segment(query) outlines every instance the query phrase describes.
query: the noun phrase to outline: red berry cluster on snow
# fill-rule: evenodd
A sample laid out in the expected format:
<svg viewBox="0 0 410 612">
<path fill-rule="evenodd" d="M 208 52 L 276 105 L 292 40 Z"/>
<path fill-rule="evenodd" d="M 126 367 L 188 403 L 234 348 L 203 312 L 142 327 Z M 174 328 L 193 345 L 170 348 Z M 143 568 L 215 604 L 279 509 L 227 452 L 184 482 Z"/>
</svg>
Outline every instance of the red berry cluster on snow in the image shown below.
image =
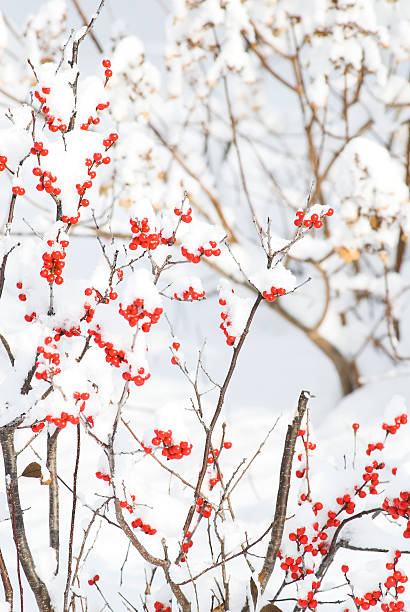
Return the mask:
<svg viewBox="0 0 410 612">
<path fill-rule="evenodd" d="M 200 292 L 196 292 L 191 285 L 189 288 L 181 293 L 174 292 L 174 298 L 179 301 L 183 300 L 184 301 L 194 301 L 203 299 L 205 296 L 205 291 Z"/>
<path fill-rule="evenodd" d="M 107 82 L 110 77 L 111 79 L 113 72 L 112 74 L 111 65 L 111 61 L 108 59 L 103 59 L 102 62 L 103 67 L 106 69 L 104 73 L 106 78 L 106 80 Z"/>
<path fill-rule="evenodd" d="M 312 214 L 310 218 L 305 218 L 304 220 L 305 215 L 304 211 L 298 210 L 296 213 L 296 218 L 294 221 L 295 226 L 299 227 L 303 224 L 307 228 L 315 227 L 317 229 L 321 228 L 323 224 L 320 219 L 318 214 Z M 334 211 L 330 207 L 326 213 L 325 212 L 326 216 L 332 216 Z"/>
<path fill-rule="evenodd" d="M 171 363 L 174 365 L 175 365 L 179 364 L 180 360 L 180 359 L 175 353 L 179 350 L 180 346 L 180 343 L 176 341 L 174 341 L 171 349 L 173 352 L 174 353 L 171 359 Z"/>
<path fill-rule="evenodd" d="M 35 374 L 36 379 L 41 380 L 48 380 L 55 375 L 61 373 L 61 369 L 53 366 L 60 366 L 60 354 L 57 350 L 57 345 L 52 343 L 53 339 L 50 335 L 43 339 L 45 344 L 48 348 L 47 349 L 40 344 L 37 349 L 38 358 L 36 362 L 36 368 L 37 370 Z M 38 371 L 41 366 L 45 368 L 43 371 Z"/>
<path fill-rule="evenodd" d="M 87 131 L 90 126 L 94 125 L 98 125 L 100 122 L 100 118 L 97 116 L 93 117 L 91 114 L 88 118 L 87 124 L 86 122 L 81 125 L 81 129 Z M 109 107 L 110 103 L 108 100 L 106 103 L 99 103 L 96 108 L 96 111 L 100 111 L 104 110 Z"/>
<path fill-rule="evenodd" d="M 174 212 L 176 216 L 180 217 L 181 221 L 186 223 L 190 223 L 192 220 L 192 209 L 190 208 L 187 209 L 186 213 L 183 213 L 181 209 L 175 207 Z"/>
<path fill-rule="evenodd" d="M 56 176 L 52 175 L 52 173 L 47 171 L 42 171 L 40 167 L 36 166 L 33 170 L 33 174 L 37 177 L 39 181 L 35 188 L 39 191 L 46 191 L 46 193 L 56 196 L 59 196 L 61 192 L 60 188 L 53 185 L 56 182 L 57 178 Z M 34 143 L 37 144 L 42 144 L 40 143 Z"/>
<path fill-rule="evenodd" d="M 280 565 L 281 569 L 285 571 L 290 573 L 292 580 L 296 580 L 304 575 L 303 566 L 303 560 L 301 556 L 295 557 L 288 556 L 283 559 Z"/>
<path fill-rule="evenodd" d="M 193 542 L 191 538 L 191 532 L 189 531 L 187 531 L 185 535 L 184 540 L 181 546 L 181 547 L 184 552 L 184 553 L 188 553 L 189 549 L 193 546 Z M 185 561 L 184 557 L 183 559 L 182 557 L 181 561 Z"/>
<path fill-rule="evenodd" d="M 53 250 L 45 252 L 42 257 L 43 261 L 43 266 L 40 272 L 40 276 L 45 279 L 51 284 L 55 282 L 57 285 L 61 285 L 64 281 L 62 277 L 62 272 L 65 265 L 64 260 L 66 256 L 65 248 L 70 244 L 67 240 L 63 240 L 55 245 L 54 241 L 48 239 L 47 244 L 51 248 L 58 245 L 62 247 L 62 250 L 55 248 Z"/>
<path fill-rule="evenodd" d="M 209 248 L 207 245 L 203 246 L 199 246 L 197 250 L 200 254 L 190 253 L 186 247 L 181 247 L 181 252 L 184 257 L 189 261 L 193 263 L 199 263 L 202 255 L 209 257 L 214 256 L 218 256 L 221 254 L 221 250 L 217 246 L 217 242 L 213 241 L 209 241 Z"/>
<path fill-rule="evenodd" d="M 397 569 L 397 563 L 401 555 L 400 551 L 396 550 L 394 556 L 393 562 L 387 562 L 386 567 L 391 573 L 384 582 L 384 586 L 387 590 L 383 595 L 381 583 L 378 589 L 366 592 L 363 596 L 355 596 L 354 601 L 358 610 L 368 610 L 380 603 L 380 607 L 383 612 L 397 612 L 404 609 L 404 602 L 397 597 L 405 591 L 404 583 L 408 582 L 408 577 Z M 346 576 L 349 570 L 348 565 L 342 565 L 341 570 Z M 393 601 L 381 603 L 386 597 L 394 597 Z"/>
<path fill-rule="evenodd" d="M 111 484 L 111 479 L 109 475 L 99 471 L 97 473 L 96 471 L 96 476 L 98 479 L 102 479 L 102 480 Z"/>
<path fill-rule="evenodd" d="M 205 518 L 209 518 L 211 516 L 212 510 L 212 506 L 206 503 L 202 497 L 197 498 L 196 506 L 196 512 Z"/>
<path fill-rule="evenodd" d="M 164 607 L 166 605 L 158 601 L 157 600 L 154 604 L 154 608 L 155 612 L 171 612 L 171 607 L 169 606 Z"/>
<path fill-rule="evenodd" d="M 393 562 L 386 563 L 386 569 L 391 572 L 384 583 L 384 585 L 388 591 L 392 590 L 391 596 L 392 595 L 396 601 L 390 601 L 389 604 L 385 603 L 381 605 L 382 612 L 396 612 L 404 609 L 404 601 L 399 600 L 397 596 L 404 593 L 405 589 L 404 584 L 408 581 L 408 577 L 399 570 L 397 568 L 398 561 L 401 556 L 401 552 L 396 549 Z"/>
<path fill-rule="evenodd" d="M 22 196 L 25 195 L 25 190 L 23 187 L 15 186 L 13 188 L 12 186 L 12 191 L 13 195 L 18 195 Z"/>
<path fill-rule="evenodd" d="M 395 417 L 395 423 L 392 425 L 385 423 L 382 424 L 382 429 L 386 431 L 387 433 L 392 434 L 394 435 L 399 429 L 402 424 L 407 424 L 407 415 L 408 414 L 404 413 L 400 415 Z"/>
<path fill-rule="evenodd" d="M 282 296 L 286 294 L 286 290 L 283 288 L 277 288 L 273 286 L 272 286 L 269 293 L 266 290 L 262 292 L 263 297 L 269 301 L 269 302 L 273 302 L 276 298 L 278 296 Z"/>
<path fill-rule="evenodd" d="M 371 606 L 375 606 L 379 600 L 381 598 L 382 594 L 380 590 L 368 592 L 362 597 L 355 597 L 354 601 L 359 608 L 359 609 L 368 610 Z"/>
<path fill-rule="evenodd" d="M 123 365 L 129 364 L 127 359 L 126 359 L 124 350 L 115 348 L 112 342 L 103 341 L 100 331 L 89 329 L 88 331 L 89 335 L 94 337 L 94 341 L 99 347 L 104 349 L 106 356 L 105 358 L 106 362 L 117 368 Z M 150 374 L 145 372 L 143 367 L 138 368 L 138 374 L 134 376 L 129 365 L 128 370 L 124 371 L 122 375 L 123 379 L 127 381 L 133 381 L 137 386 L 141 386 L 150 378 Z"/>
<path fill-rule="evenodd" d="M 27 296 L 26 293 L 20 292 L 22 293 L 19 293 L 18 297 L 20 301 L 24 302 L 27 300 Z M 16 287 L 20 290 L 22 290 L 23 286 L 22 281 L 21 283 L 20 281 L 16 283 Z M 36 317 L 36 313 L 32 313 L 35 315 Z"/>
<path fill-rule="evenodd" d="M 321 584 L 319 580 L 316 582 L 312 582 L 312 589 L 307 594 L 306 599 L 302 598 L 299 599 L 298 602 L 299 607 L 303 608 L 307 608 L 313 610 L 317 608 L 318 602 L 314 599 L 315 593 L 320 587 Z"/>
<path fill-rule="evenodd" d="M 50 415 L 46 415 L 46 421 L 55 425 L 59 428 L 62 429 L 66 427 L 67 423 L 70 423 L 76 426 L 79 422 L 79 417 L 68 413 L 63 411 L 60 417 L 55 418 Z"/>
<path fill-rule="evenodd" d="M 191 454 L 192 444 L 190 444 L 186 441 L 182 441 L 178 444 L 173 441 L 172 434 L 172 430 L 163 431 L 156 429 L 154 430 L 155 436 L 151 441 L 153 446 L 160 446 L 162 443 L 162 455 L 168 459 L 166 460 L 176 459 L 180 459 Z"/>
<path fill-rule="evenodd" d="M 231 335 L 226 328 L 231 326 L 231 321 L 227 320 L 229 315 L 228 311 L 224 311 L 222 312 L 221 313 L 221 318 L 223 319 L 223 323 L 220 324 L 220 328 L 224 333 L 226 338 L 226 342 L 230 347 L 234 344 L 236 340 L 236 336 Z M 222 306 L 226 306 L 227 303 L 226 300 L 221 298 L 218 303 Z"/>
<path fill-rule="evenodd" d="M 407 528 L 403 533 L 403 537 L 407 539 L 410 538 L 410 491 L 401 491 L 398 498 L 394 498 L 391 503 L 386 497 L 383 503 L 383 509 L 389 513 L 392 517 L 392 518 L 396 520 L 402 517 L 407 519 Z"/>
<path fill-rule="evenodd" d="M 6 167 L 7 161 L 8 158 L 5 156 L 0 156 L 0 172 L 4 171 Z"/>
<path fill-rule="evenodd" d="M 137 322 L 147 317 L 151 320 L 143 323 L 141 327 L 142 331 L 149 332 L 152 325 L 157 323 L 164 310 L 160 307 L 155 308 L 151 314 L 144 306 L 144 298 L 136 298 L 133 303 L 123 308 L 121 302 L 119 306 L 119 314 L 123 316 L 128 322 L 131 327 L 137 326 Z"/>
<path fill-rule="evenodd" d="M 136 518 L 138 519 L 133 520 L 131 524 L 134 529 L 140 528 L 145 534 L 150 535 L 154 535 L 157 531 L 158 530 L 151 528 L 152 527 L 148 524 L 144 524 L 141 518 Z"/>
<path fill-rule="evenodd" d="M 88 580 L 88 584 L 91 586 L 95 584 L 95 583 L 99 581 L 99 575 L 95 575 L 93 578 Z"/>
<path fill-rule="evenodd" d="M 99 152 L 95 152 L 92 159 L 88 158 L 84 161 L 87 168 L 88 179 L 82 183 L 77 183 L 76 188 L 79 198 L 78 211 L 76 217 L 70 217 L 66 215 L 62 215 L 62 222 L 74 225 L 79 222 L 80 214 L 80 207 L 87 207 L 91 204 L 88 199 L 84 197 L 86 195 L 86 191 L 93 186 L 93 181 L 96 176 L 95 168 L 99 167 L 102 164 L 106 165 L 111 162 L 111 158 L 108 156 L 103 157 L 103 154 Z M 118 140 L 118 133 L 111 133 L 108 138 L 103 140 L 103 145 L 105 148 L 105 152 Z"/>
<path fill-rule="evenodd" d="M 161 231 L 155 231 L 150 233 L 150 226 L 147 218 L 143 218 L 141 221 L 134 219 L 130 219 L 131 230 L 134 235 L 129 245 L 130 250 L 137 250 L 140 245 L 144 249 L 155 250 L 161 242 Z M 167 239 L 165 242 L 168 243 Z"/>
<path fill-rule="evenodd" d="M 48 87 L 42 87 L 41 93 L 36 90 L 34 95 L 40 103 L 41 107 L 40 108 L 41 112 L 45 114 L 45 123 L 47 124 L 50 131 L 53 132 L 61 131 L 63 133 L 67 131 L 67 125 L 63 123 L 61 118 L 57 118 L 50 114 L 50 108 L 46 104 L 47 100 L 46 96 L 50 93 L 51 89 Z"/>
</svg>

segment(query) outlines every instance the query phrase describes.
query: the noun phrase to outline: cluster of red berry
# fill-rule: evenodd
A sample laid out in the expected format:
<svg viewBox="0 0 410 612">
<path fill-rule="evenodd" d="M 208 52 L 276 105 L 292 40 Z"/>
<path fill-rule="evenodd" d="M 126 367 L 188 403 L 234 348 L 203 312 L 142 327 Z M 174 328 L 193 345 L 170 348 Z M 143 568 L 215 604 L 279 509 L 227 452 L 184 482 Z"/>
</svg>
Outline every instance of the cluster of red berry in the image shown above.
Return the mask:
<svg viewBox="0 0 410 612">
<path fill-rule="evenodd" d="M 362 476 L 364 483 L 368 485 L 369 489 L 369 493 L 374 495 L 378 493 L 377 488 L 376 488 L 379 484 L 379 475 L 377 470 L 384 469 L 385 465 L 383 462 L 379 463 L 376 459 L 370 466 L 370 464 L 365 466 L 365 471 Z M 363 486 L 359 488 L 356 484 L 355 489 L 359 497 L 362 498 L 366 497 L 367 493 L 364 489 Z"/>
<path fill-rule="evenodd" d="M 323 224 L 320 219 L 318 214 L 312 214 L 310 218 L 305 218 L 304 220 L 305 215 L 304 211 L 298 210 L 296 213 L 296 218 L 294 221 L 295 226 L 299 227 L 303 224 L 305 227 L 309 228 L 313 226 L 317 229 L 321 228 Z M 332 216 L 334 211 L 330 207 L 326 213 L 325 212 L 326 216 Z"/>
<path fill-rule="evenodd" d="M 179 358 L 174 354 L 171 359 L 171 363 L 176 366 L 179 362 Z M 172 349 L 175 351 L 178 351 L 180 347 L 180 343 L 175 341 L 174 341 L 172 345 Z"/>
<path fill-rule="evenodd" d="M 407 539 L 410 538 L 410 491 L 401 491 L 398 498 L 394 498 L 391 503 L 386 497 L 383 503 L 383 509 L 389 513 L 392 517 L 392 518 L 396 520 L 402 517 L 407 518 L 407 527 L 403 533 L 403 537 Z"/>
<path fill-rule="evenodd" d="M 66 258 L 66 253 L 64 249 L 70 244 L 67 240 L 61 240 L 59 244 L 63 250 L 57 249 L 53 250 L 50 252 L 45 252 L 42 257 L 43 261 L 43 266 L 40 272 L 40 276 L 45 279 L 46 279 L 49 284 L 55 283 L 60 286 L 64 281 L 62 277 L 62 272 L 65 265 L 64 259 Z M 54 247 L 54 241 L 48 239 L 47 243 L 50 248 Z"/>
<path fill-rule="evenodd" d="M 126 501 L 120 501 L 120 507 L 123 508 L 127 509 L 130 513 L 133 513 L 133 507 Z M 135 495 L 131 495 L 131 498 L 134 503 L 135 501 Z"/>
<path fill-rule="evenodd" d="M 13 188 L 12 186 L 12 191 L 13 195 L 25 196 L 25 190 L 23 187 L 15 186 Z"/>
<path fill-rule="evenodd" d="M 0 172 L 5 170 L 8 158 L 5 156 L 0 156 Z"/>
<path fill-rule="evenodd" d="M 269 301 L 269 302 L 273 302 L 276 298 L 278 296 L 282 296 L 286 294 L 286 290 L 283 288 L 277 288 L 273 286 L 270 288 L 270 292 L 266 291 L 266 290 L 262 292 L 263 297 Z"/>
<path fill-rule="evenodd" d="M 148 524 L 144 524 L 140 517 L 138 518 L 133 521 L 132 522 L 131 524 L 134 529 L 139 528 L 146 534 L 149 535 L 154 535 L 157 531 L 158 530 L 151 528 L 152 527 Z"/>
<path fill-rule="evenodd" d="M 226 328 L 231 326 L 231 321 L 227 320 L 229 315 L 229 311 L 223 311 L 225 312 L 221 312 L 221 317 L 223 321 L 224 322 L 220 324 L 220 328 L 224 333 L 226 338 L 226 342 L 230 347 L 234 344 L 236 340 L 236 336 L 231 335 Z M 226 306 L 227 303 L 226 300 L 221 298 L 218 303 L 222 306 Z"/>
<path fill-rule="evenodd" d="M 212 510 L 212 506 L 206 503 L 202 497 L 199 497 L 196 502 L 197 506 L 196 508 L 196 512 L 205 518 L 209 518 L 211 516 Z"/>
<path fill-rule="evenodd" d="M 39 191 L 46 191 L 46 193 L 56 196 L 59 196 L 61 192 L 60 188 L 53 185 L 56 181 L 57 177 L 50 172 L 46 171 L 43 172 L 40 167 L 36 166 L 33 170 L 33 174 L 38 177 L 39 181 L 35 188 Z"/>
<path fill-rule="evenodd" d="M 377 591 L 368 592 L 362 597 L 355 597 L 354 599 L 356 606 L 360 609 L 364 610 L 368 610 L 371 606 L 375 606 L 379 600 L 381 598 L 382 594 L 380 590 L 375 590 Z"/>
<path fill-rule="evenodd" d="M 215 256 L 219 256 L 221 254 L 221 250 L 217 247 L 217 242 L 213 241 L 209 241 L 209 243 L 210 247 L 204 246 L 206 247 L 200 246 L 198 249 L 201 255 L 205 255 L 207 257 Z"/>
<path fill-rule="evenodd" d="M 35 89 L 35 96 L 41 105 L 40 110 L 45 116 L 45 123 L 47 124 L 50 131 L 53 132 L 61 131 L 63 134 L 67 129 L 67 125 L 63 123 L 61 118 L 56 118 L 50 114 L 50 108 L 46 104 L 47 100 L 46 95 L 50 94 L 51 89 L 48 87 L 42 87 L 41 93 Z"/>
<path fill-rule="evenodd" d="M 136 386 L 141 386 L 151 377 L 150 373 L 145 373 L 145 369 L 143 367 L 139 367 L 141 368 L 138 368 L 138 374 L 134 376 L 133 377 L 131 371 L 125 372 L 122 375 L 123 379 L 127 381 L 133 381 Z"/>
<path fill-rule="evenodd" d="M 397 599 L 397 595 L 404 593 L 405 589 L 404 585 L 408 580 L 408 576 L 401 571 L 397 569 L 397 563 L 401 556 L 401 552 L 396 549 L 394 556 L 393 562 L 386 563 L 386 569 L 392 572 L 387 578 L 384 585 L 388 590 L 393 590 L 392 594 L 396 601 L 390 601 L 389 604 L 385 603 L 381 605 L 382 612 L 396 612 L 402 610 L 404 607 L 404 602 Z"/>
<path fill-rule="evenodd" d="M 280 566 L 282 570 L 289 573 L 292 580 L 298 580 L 305 576 L 313 573 L 313 570 L 309 568 L 303 568 L 303 560 L 301 556 L 296 557 L 288 556 L 284 558 L 281 552 L 279 550 L 278 556 L 282 561 Z M 300 531 L 302 528 L 304 531 L 304 527 L 297 530 Z M 307 536 L 303 536 L 307 540 Z"/>
<path fill-rule="evenodd" d="M 104 73 L 107 80 L 112 77 L 112 70 L 110 69 L 111 67 L 111 61 L 108 59 L 104 59 L 102 62 L 103 67 L 106 69 Z"/>
<path fill-rule="evenodd" d="M 149 332 L 152 325 L 157 323 L 164 310 L 160 307 L 155 308 L 152 313 L 144 308 L 144 298 L 136 298 L 134 302 L 123 309 L 122 304 L 119 305 L 119 314 L 123 316 L 128 322 L 131 327 L 136 326 L 139 321 L 147 317 L 151 320 L 143 323 L 141 327 L 142 331 Z"/>
<path fill-rule="evenodd" d="M 192 444 L 190 444 L 186 441 L 181 441 L 178 445 L 173 441 L 172 434 L 172 430 L 162 431 L 163 430 L 154 429 L 155 436 L 151 441 L 153 446 L 160 446 L 162 443 L 162 455 L 166 457 L 168 460 L 175 459 L 182 459 L 182 457 L 190 455 L 192 448 Z"/>
<path fill-rule="evenodd" d="M 190 253 L 185 247 L 181 247 L 181 252 L 184 257 L 189 261 L 190 261 L 195 264 L 200 262 L 201 258 L 201 256 L 199 255 L 195 255 L 194 253 Z"/>
<path fill-rule="evenodd" d="M 189 531 L 187 531 L 185 535 L 183 543 L 182 543 L 181 547 L 184 553 L 188 553 L 189 549 L 193 546 L 193 542 L 191 538 L 191 532 Z M 185 558 L 182 558 L 181 561 L 185 561 Z"/>
<path fill-rule="evenodd" d="M 217 244 L 214 240 L 209 242 L 211 248 L 200 246 L 198 248 L 199 255 L 189 252 L 186 247 L 181 247 L 181 252 L 184 257 L 189 261 L 193 263 L 199 263 L 203 254 L 208 257 L 212 256 L 218 256 L 221 254 L 221 250 L 217 248 Z"/>
<path fill-rule="evenodd" d="M 407 424 L 407 415 L 408 414 L 404 413 L 403 414 L 395 417 L 395 421 L 394 425 L 388 425 L 387 423 L 383 423 L 382 425 L 382 429 L 386 431 L 386 432 L 394 435 L 398 430 L 402 424 Z"/>
<path fill-rule="evenodd" d="M 174 298 L 179 301 L 191 301 L 200 300 L 204 298 L 205 296 L 205 291 L 199 292 L 194 291 L 193 287 L 191 285 L 188 289 L 179 294 L 175 292 L 174 294 Z"/>
<path fill-rule="evenodd" d="M 147 218 L 144 218 L 140 221 L 131 218 L 130 221 L 132 233 L 137 234 L 132 239 L 129 245 L 130 250 L 137 250 L 140 245 L 144 249 L 155 250 L 161 242 L 161 231 L 157 232 L 157 231 L 150 233 L 150 227 Z M 165 240 L 166 244 L 169 241 Z"/>
<path fill-rule="evenodd" d="M 183 213 L 181 209 L 175 207 L 174 211 L 175 215 L 179 216 L 183 222 L 188 223 L 192 222 L 192 209 L 190 208 L 187 209 L 186 213 Z"/>
<path fill-rule="evenodd" d="M 299 598 L 298 603 L 299 607 L 303 609 L 306 608 L 313 610 L 317 608 L 318 602 L 314 598 L 316 592 L 320 587 L 321 584 L 319 580 L 316 582 L 312 582 L 312 590 L 308 591 L 306 598 Z"/>
<path fill-rule="evenodd" d="M 31 147 L 30 152 L 32 154 L 37 156 L 40 161 L 40 156 L 47 156 L 49 152 L 48 149 L 44 148 L 44 146 L 43 142 L 39 141 L 34 141 L 33 147 Z M 37 176 L 39 176 L 40 175 L 36 173 L 32 172 Z"/>
<path fill-rule="evenodd" d="M 93 578 L 88 580 L 88 584 L 91 586 L 95 584 L 100 578 L 99 579 L 99 575 L 95 575 Z"/>
<path fill-rule="evenodd" d="M 40 422 L 31 426 L 32 431 L 35 433 L 37 433 L 42 430 L 45 426 L 44 422 Z"/>
<path fill-rule="evenodd" d="M 381 603 L 381 610 L 384 612 L 398 612 L 404 608 L 404 602 L 398 599 L 398 595 L 404 593 L 405 589 L 404 585 L 408 580 L 407 576 L 397 569 L 397 563 L 402 553 L 396 549 L 393 562 L 386 563 L 386 569 L 392 572 L 383 583 L 387 590 L 384 596 L 388 596 L 390 590 L 394 589 L 392 594 L 395 600 L 385 603 Z M 366 592 L 363 597 L 354 596 L 354 599 L 357 609 L 368 610 L 372 607 L 376 606 L 378 602 L 382 602 L 383 594 L 380 586 L 377 590 Z M 342 564 L 341 569 L 346 577 L 350 567 Z M 349 612 L 347 608 L 344 612 Z"/>
<path fill-rule="evenodd" d="M 98 125 L 100 122 L 100 118 L 97 116 L 93 117 L 91 114 L 88 118 L 87 124 L 86 122 L 81 125 L 81 129 L 87 131 L 90 126 L 93 125 Z M 109 107 L 110 103 L 108 100 L 106 103 L 99 103 L 96 108 L 96 111 L 101 111 Z"/>
<path fill-rule="evenodd" d="M 97 473 L 96 471 L 96 476 L 98 479 L 102 479 L 102 480 L 111 484 L 111 480 L 109 475 L 98 471 Z"/>
<path fill-rule="evenodd" d="M 379 443 L 368 443 L 366 451 L 366 453 L 369 457 L 371 454 L 371 453 L 377 450 L 381 450 L 385 447 L 384 446 L 382 442 L 377 442 Z"/>
<path fill-rule="evenodd" d="M 171 612 L 171 607 L 169 606 L 164 607 L 166 605 L 158 601 L 157 600 L 154 604 L 154 608 L 155 612 Z"/>
<path fill-rule="evenodd" d="M 48 346 L 48 351 L 41 345 L 37 347 L 38 360 L 36 362 L 36 368 L 37 370 L 35 374 L 36 379 L 40 380 L 42 379 L 47 380 L 57 374 L 61 373 L 61 369 L 53 366 L 60 366 L 60 354 L 57 350 L 57 344 L 52 344 L 53 340 L 52 336 L 48 336 L 44 339 L 44 343 Z M 42 365 L 45 368 L 42 372 L 38 370 Z M 54 353 L 49 349 L 53 349 Z"/>
<path fill-rule="evenodd" d="M 27 296 L 26 293 L 21 292 L 23 293 L 19 293 L 18 297 L 20 301 L 24 302 L 27 300 Z M 20 281 L 16 283 L 16 287 L 20 290 L 22 290 L 23 286 L 22 281 L 21 283 Z"/>
<path fill-rule="evenodd" d="M 102 164 L 106 165 L 111 162 L 111 158 L 108 156 L 103 157 L 103 153 L 98 152 L 93 153 L 93 159 L 88 158 L 84 161 L 87 168 L 88 179 L 82 183 L 77 183 L 76 188 L 77 192 L 80 197 L 79 199 L 78 210 L 82 207 L 88 207 L 90 203 L 88 199 L 84 197 L 86 193 L 86 191 L 92 187 L 94 178 L 96 177 L 96 171 L 92 168 L 96 168 Z M 105 153 L 118 139 L 118 133 L 111 133 L 108 138 L 103 140 L 103 145 L 105 148 Z M 81 216 L 79 211 L 75 217 L 70 217 L 66 215 L 61 216 L 64 223 L 76 224 Z"/>
<path fill-rule="evenodd" d="M 55 418 L 50 415 L 46 415 L 46 421 L 53 424 L 57 427 L 61 429 L 65 428 L 68 422 L 76 426 L 79 422 L 79 417 L 69 413 L 62 411 L 60 417 Z"/>
</svg>

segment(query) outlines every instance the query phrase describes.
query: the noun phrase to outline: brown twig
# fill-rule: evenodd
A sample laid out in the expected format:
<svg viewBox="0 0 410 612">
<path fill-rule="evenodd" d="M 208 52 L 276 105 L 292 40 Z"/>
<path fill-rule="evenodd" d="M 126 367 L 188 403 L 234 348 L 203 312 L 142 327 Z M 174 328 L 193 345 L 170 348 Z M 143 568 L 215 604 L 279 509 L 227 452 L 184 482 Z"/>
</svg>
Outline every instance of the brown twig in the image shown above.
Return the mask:
<svg viewBox="0 0 410 612">
<path fill-rule="evenodd" d="M 0 549 L 0 573 L 3 585 L 6 602 L 8 603 L 10 608 L 10 612 L 12 612 L 13 608 L 13 590 L 9 575 Z"/>
<path fill-rule="evenodd" d="M 52 612 L 53 608 L 50 601 L 50 597 L 46 586 L 37 574 L 34 562 L 27 539 L 26 534 L 19 494 L 16 453 L 14 445 L 14 427 L 9 426 L 0 428 L 0 443 L 2 448 L 5 473 L 7 494 L 10 516 L 14 518 L 15 524 L 14 535 L 19 554 L 19 559 L 24 572 L 31 589 L 36 599 L 38 607 L 41 612 Z"/>
<path fill-rule="evenodd" d="M 262 594 L 265 589 L 274 569 L 278 551 L 281 544 L 286 516 L 287 504 L 290 487 L 292 465 L 296 442 L 301 422 L 306 411 L 309 398 L 313 396 L 307 391 L 302 391 L 299 397 L 297 410 L 292 422 L 288 427 L 282 456 L 282 460 L 280 470 L 279 483 L 272 531 L 265 558 L 263 568 L 259 575 L 259 581 Z"/>
<path fill-rule="evenodd" d="M 68 612 L 68 599 L 71 582 L 72 559 L 73 549 L 73 540 L 75 523 L 75 519 L 77 499 L 77 481 L 79 464 L 80 454 L 80 444 L 81 440 L 80 433 L 81 424 L 77 424 L 77 445 L 75 465 L 73 479 L 73 497 L 71 519 L 69 539 L 68 562 L 66 585 L 64 595 L 64 612 Z"/>
</svg>

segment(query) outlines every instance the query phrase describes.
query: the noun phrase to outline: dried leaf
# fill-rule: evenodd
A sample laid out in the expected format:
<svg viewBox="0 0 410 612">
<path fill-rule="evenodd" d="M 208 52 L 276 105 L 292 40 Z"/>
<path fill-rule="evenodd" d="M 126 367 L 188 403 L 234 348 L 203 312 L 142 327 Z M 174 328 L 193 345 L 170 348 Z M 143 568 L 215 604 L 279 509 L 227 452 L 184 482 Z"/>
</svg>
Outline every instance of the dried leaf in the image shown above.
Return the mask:
<svg viewBox="0 0 410 612">
<path fill-rule="evenodd" d="M 337 252 L 340 258 L 347 264 L 349 264 L 353 262 L 358 260 L 360 256 L 360 251 L 357 249 L 348 249 L 348 248 L 343 246 L 343 247 L 338 247 Z"/>
<path fill-rule="evenodd" d="M 52 474 L 46 471 L 47 476 L 47 480 L 43 480 L 43 476 L 41 466 L 37 462 L 33 462 L 28 464 L 22 473 L 21 476 L 32 478 L 36 478 L 40 479 L 40 485 L 49 485 L 52 481 Z"/>
<path fill-rule="evenodd" d="M 272 603 L 270 603 L 261 608 L 260 612 L 282 612 L 282 610 Z"/>
<path fill-rule="evenodd" d="M 41 467 L 37 462 L 33 462 L 29 464 L 28 464 L 24 470 L 21 475 L 25 477 L 33 478 L 37 478 L 41 479 L 42 477 Z"/>
<path fill-rule="evenodd" d="M 123 198 L 119 200 L 119 205 L 124 208 L 129 208 L 131 207 L 133 203 L 132 200 L 124 198 Z"/>
<path fill-rule="evenodd" d="M 212 612 L 224 612 L 224 605 L 223 603 L 219 605 L 215 608 L 214 608 Z"/>
<path fill-rule="evenodd" d="M 255 582 L 251 576 L 250 581 L 250 589 L 254 606 L 255 610 L 256 608 L 256 606 L 258 598 L 259 592 L 258 593 L 258 588 Z"/>
<path fill-rule="evenodd" d="M 383 250 L 379 252 L 379 256 L 383 264 L 387 265 L 389 262 L 389 256 L 387 252 Z"/>
</svg>

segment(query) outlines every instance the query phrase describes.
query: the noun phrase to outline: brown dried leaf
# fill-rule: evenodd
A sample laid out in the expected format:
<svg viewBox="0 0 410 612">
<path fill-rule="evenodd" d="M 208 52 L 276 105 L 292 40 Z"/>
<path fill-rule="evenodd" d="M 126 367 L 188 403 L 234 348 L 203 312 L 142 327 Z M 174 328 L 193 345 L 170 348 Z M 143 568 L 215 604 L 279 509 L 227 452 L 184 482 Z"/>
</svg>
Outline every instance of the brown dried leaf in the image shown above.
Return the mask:
<svg viewBox="0 0 410 612">
<path fill-rule="evenodd" d="M 124 198 L 123 198 L 119 200 L 119 205 L 124 208 L 129 208 L 131 207 L 133 203 L 132 200 Z"/>
<path fill-rule="evenodd" d="M 33 462 L 29 464 L 28 464 L 22 473 L 21 476 L 32 478 L 37 478 L 41 479 L 42 477 L 41 467 L 37 462 Z"/>
<path fill-rule="evenodd" d="M 338 247 L 337 252 L 340 258 L 347 264 L 349 264 L 353 262 L 358 260 L 360 256 L 360 251 L 357 249 L 348 249 L 348 248 L 343 246 L 343 247 Z"/>
<path fill-rule="evenodd" d="M 256 608 L 259 592 L 258 593 L 258 588 L 255 582 L 251 576 L 250 581 L 250 589 L 254 606 L 254 608 Z"/>
<path fill-rule="evenodd" d="M 212 612 L 224 612 L 224 604 L 222 603 L 212 610 Z"/>
<path fill-rule="evenodd" d="M 260 612 L 282 612 L 282 610 L 272 603 L 270 603 L 261 608 Z"/>
</svg>

